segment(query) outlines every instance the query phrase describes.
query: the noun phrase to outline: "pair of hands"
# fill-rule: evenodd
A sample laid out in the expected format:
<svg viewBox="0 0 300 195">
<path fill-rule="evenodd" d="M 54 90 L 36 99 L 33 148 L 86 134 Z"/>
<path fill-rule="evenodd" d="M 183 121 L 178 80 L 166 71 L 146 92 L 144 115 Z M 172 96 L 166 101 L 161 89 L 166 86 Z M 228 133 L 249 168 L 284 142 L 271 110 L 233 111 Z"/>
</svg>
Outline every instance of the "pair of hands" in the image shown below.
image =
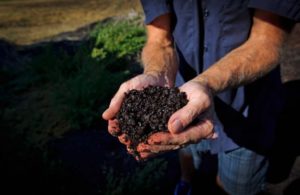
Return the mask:
<svg viewBox="0 0 300 195">
<path fill-rule="evenodd" d="M 180 87 L 180 91 L 185 92 L 189 101 L 187 105 L 175 112 L 170 118 L 168 122 L 168 132 L 158 132 L 151 135 L 145 143 L 140 143 L 137 147 L 138 156 L 137 159 L 144 160 L 155 156 L 158 154 L 178 149 L 190 144 L 196 143 L 203 139 L 215 139 L 217 136 L 213 129 L 213 115 L 214 115 L 212 95 L 208 87 L 200 83 L 201 82 L 191 80 Z M 144 74 L 137 76 L 126 82 L 121 85 L 118 91 L 112 99 L 108 108 L 102 115 L 103 119 L 108 120 L 108 130 L 110 134 L 117 136 L 120 142 L 127 146 L 127 151 L 133 155 L 133 151 L 129 148 L 130 141 L 126 135 L 121 133 L 118 122 L 115 118 L 120 108 L 125 97 L 125 92 L 134 89 L 141 90 L 149 85 L 158 86 L 166 86 L 170 87 L 170 84 L 165 77 L 161 76 L 158 74 Z M 200 119 L 198 123 L 194 125 L 188 125 L 196 118 Z"/>
</svg>

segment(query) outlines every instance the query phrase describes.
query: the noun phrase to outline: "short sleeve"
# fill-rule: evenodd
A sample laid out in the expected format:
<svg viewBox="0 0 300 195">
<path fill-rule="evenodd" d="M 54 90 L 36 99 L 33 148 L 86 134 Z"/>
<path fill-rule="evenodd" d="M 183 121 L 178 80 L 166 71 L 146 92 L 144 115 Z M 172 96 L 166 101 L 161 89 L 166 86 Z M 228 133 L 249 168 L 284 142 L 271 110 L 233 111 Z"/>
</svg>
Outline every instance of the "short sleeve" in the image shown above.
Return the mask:
<svg viewBox="0 0 300 195">
<path fill-rule="evenodd" d="M 144 11 L 145 17 L 145 23 L 148 24 L 152 22 L 153 20 L 159 16 L 170 12 L 170 8 L 168 2 L 168 0 L 141 0 L 141 3 Z"/>
<path fill-rule="evenodd" d="M 249 0 L 249 5 L 247 5 L 251 8 L 256 8 L 268 11 L 290 19 L 295 21 L 300 22 L 300 0 Z"/>
</svg>

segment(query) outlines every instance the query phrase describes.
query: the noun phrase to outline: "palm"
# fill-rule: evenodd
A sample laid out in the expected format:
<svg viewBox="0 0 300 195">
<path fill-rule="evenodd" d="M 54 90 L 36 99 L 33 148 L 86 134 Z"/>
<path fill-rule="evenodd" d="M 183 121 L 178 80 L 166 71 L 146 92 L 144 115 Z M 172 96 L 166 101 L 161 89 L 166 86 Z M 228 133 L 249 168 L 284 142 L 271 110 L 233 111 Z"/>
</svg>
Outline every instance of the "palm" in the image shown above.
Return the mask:
<svg viewBox="0 0 300 195">
<path fill-rule="evenodd" d="M 214 134 L 213 127 L 213 108 L 211 95 L 208 89 L 203 85 L 197 82 L 191 81 L 181 86 L 180 90 L 186 93 L 189 101 L 188 104 L 173 114 L 170 118 L 168 124 L 169 133 L 161 132 L 156 133 L 149 137 L 147 144 L 141 144 L 138 146 L 138 150 L 140 153 L 141 158 L 145 159 L 156 155 L 156 154 L 178 149 L 192 143 L 197 143 L 203 139 L 212 138 L 216 138 L 216 134 Z M 194 125 L 189 124 L 196 118 L 200 119 L 198 123 Z"/>
<path fill-rule="evenodd" d="M 125 144 L 128 147 L 131 143 L 129 142 L 131 141 L 126 138 L 126 135 L 122 134 L 119 127 L 118 122 L 115 118 L 121 107 L 123 101 L 125 97 L 125 93 L 132 89 L 141 90 L 149 85 L 158 86 L 165 86 L 169 87 L 173 85 L 174 82 L 172 82 L 168 79 L 164 77 L 160 76 L 146 74 L 142 74 L 142 75 L 137 76 L 126 82 L 121 85 L 118 91 L 112 99 L 109 108 L 103 113 L 102 117 L 106 120 L 108 120 L 108 129 L 109 133 L 113 135 L 118 137 L 121 143 Z"/>
</svg>

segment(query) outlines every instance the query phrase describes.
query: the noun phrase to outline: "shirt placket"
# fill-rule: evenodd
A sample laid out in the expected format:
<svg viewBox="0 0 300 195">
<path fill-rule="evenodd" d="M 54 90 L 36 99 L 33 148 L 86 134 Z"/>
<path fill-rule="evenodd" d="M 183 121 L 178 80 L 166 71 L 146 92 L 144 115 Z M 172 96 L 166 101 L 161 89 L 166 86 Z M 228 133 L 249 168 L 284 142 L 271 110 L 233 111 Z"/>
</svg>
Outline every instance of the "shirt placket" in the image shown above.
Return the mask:
<svg viewBox="0 0 300 195">
<path fill-rule="evenodd" d="M 203 41 L 202 50 L 203 70 L 205 70 L 208 65 L 209 51 L 209 43 L 207 31 L 208 29 L 207 23 L 209 19 L 209 16 L 210 12 L 208 8 L 207 7 L 207 2 L 204 0 L 202 2 L 202 19 L 203 23 L 202 28 L 204 28 L 203 31 Z"/>
</svg>

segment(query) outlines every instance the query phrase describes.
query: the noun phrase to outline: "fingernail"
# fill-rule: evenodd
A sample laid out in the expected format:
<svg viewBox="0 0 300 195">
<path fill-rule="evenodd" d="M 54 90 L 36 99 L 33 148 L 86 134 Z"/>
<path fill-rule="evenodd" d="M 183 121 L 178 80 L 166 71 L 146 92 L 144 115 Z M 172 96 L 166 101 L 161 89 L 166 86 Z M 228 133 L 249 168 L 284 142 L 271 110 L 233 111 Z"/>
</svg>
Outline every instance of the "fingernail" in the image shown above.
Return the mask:
<svg viewBox="0 0 300 195">
<path fill-rule="evenodd" d="M 171 133 L 176 133 L 180 132 L 183 128 L 182 124 L 178 119 L 173 122 L 171 128 L 172 126 L 172 130 L 173 132 Z"/>
<path fill-rule="evenodd" d="M 219 138 L 218 137 L 218 133 L 214 132 L 216 133 L 213 133 L 212 138 L 213 139 Z"/>
</svg>

